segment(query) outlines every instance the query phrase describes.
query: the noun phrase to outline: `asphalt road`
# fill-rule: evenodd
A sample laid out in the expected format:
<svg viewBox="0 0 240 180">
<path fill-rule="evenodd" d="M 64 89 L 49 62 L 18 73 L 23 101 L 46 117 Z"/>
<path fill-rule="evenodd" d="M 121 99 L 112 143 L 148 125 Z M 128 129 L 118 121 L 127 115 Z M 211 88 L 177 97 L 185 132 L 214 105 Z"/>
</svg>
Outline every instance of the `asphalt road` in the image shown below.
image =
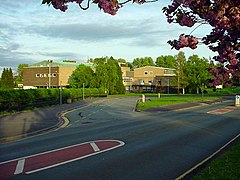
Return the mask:
<svg viewBox="0 0 240 180">
<path fill-rule="evenodd" d="M 108 180 L 113 179 L 135 180 L 158 179 L 174 179 L 179 176 L 210 155 L 240 133 L 240 109 L 232 106 L 234 102 L 230 101 L 175 111 L 149 112 L 133 112 L 136 98 L 122 98 L 110 99 L 98 101 L 80 109 L 70 112 L 65 116 L 71 121 L 67 127 L 42 135 L 20 141 L 0 145 L 0 162 L 4 162 L 10 160 L 24 157 L 61 148 L 99 140 L 117 140 L 125 143 L 120 147 L 104 152 L 100 152 L 88 157 L 29 174 L 21 173 L 12 176 L 12 179 L 79 179 L 83 180 L 94 179 Z M 62 156 L 68 156 L 67 149 Z"/>
</svg>

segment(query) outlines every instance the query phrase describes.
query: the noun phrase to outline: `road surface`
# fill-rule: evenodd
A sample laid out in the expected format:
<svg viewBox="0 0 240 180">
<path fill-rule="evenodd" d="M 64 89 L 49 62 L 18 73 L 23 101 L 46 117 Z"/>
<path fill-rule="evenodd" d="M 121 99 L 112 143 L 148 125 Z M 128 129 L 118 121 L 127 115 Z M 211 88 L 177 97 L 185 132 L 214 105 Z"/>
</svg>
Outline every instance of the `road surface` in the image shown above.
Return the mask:
<svg viewBox="0 0 240 180">
<path fill-rule="evenodd" d="M 175 111 L 149 112 L 132 112 L 137 98 L 107 98 L 70 112 L 65 115 L 70 121 L 67 127 L 41 135 L 15 142 L 0 145 L 0 179 L 4 179 L 8 177 L 12 179 L 75 179 L 92 180 L 101 179 L 106 180 L 117 179 L 132 180 L 149 179 L 153 180 L 166 179 L 175 179 L 210 155 L 240 133 L 240 109 L 233 106 L 234 102 L 230 101 Z M 104 151 L 102 146 L 109 150 Z M 112 142 L 106 147 L 107 142 Z M 97 143 L 101 141 L 104 145 Z M 31 172 L 29 169 L 37 170 Z"/>
</svg>

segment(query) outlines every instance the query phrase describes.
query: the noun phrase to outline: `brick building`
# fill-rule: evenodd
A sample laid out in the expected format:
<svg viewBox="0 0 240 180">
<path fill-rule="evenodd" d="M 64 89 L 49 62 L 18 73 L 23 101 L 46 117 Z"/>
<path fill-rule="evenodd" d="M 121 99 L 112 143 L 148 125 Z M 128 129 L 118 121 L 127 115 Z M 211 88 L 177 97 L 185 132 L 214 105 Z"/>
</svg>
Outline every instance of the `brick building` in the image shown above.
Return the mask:
<svg viewBox="0 0 240 180">
<path fill-rule="evenodd" d="M 23 87 L 24 89 L 35 88 L 49 88 L 49 87 L 53 88 L 64 87 L 68 87 L 69 85 L 68 80 L 72 73 L 76 68 L 78 66 L 82 64 L 75 61 L 68 60 L 60 61 L 46 60 L 35 64 L 33 64 L 28 67 L 23 68 Z M 89 64 L 85 64 L 89 66 L 91 65 Z"/>
<path fill-rule="evenodd" d="M 69 85 L 68 80 L 72 73 L 81 63 L 74 61 L 67 60 L 61 61 L 46 60 L 23 68 L 23 89 L 36 88 L 51 88 L 68 87 Z M 173 93 L 177 90 L 173 87 L 172 78 L 175 76 L 174 69 L 151 66 L 147 66 L 138 68 L 132 70 L 124 64 L 120 64 L 122 72 L 123 83 L 125 87 L 127 92 L 150 92 Z M 92 64 L 84 64 L 93 68 Z"/>
<path fill-rule="evenodd" d="M 123 83 L 126 89 L 126 91 L 133 92 L 155 92 L 170 93 L 174 93 L 176 90 L 172 82 L 172 78 L 176 76 L 174 72 L 175 69 L 159 67 L 152 66 L 148 66 L 137 68 L 133 69 L 135 70 L 130 70 L 130 68 L 123 65 L 121 65 L 121 67 L 123 78 Z"/>
</svg>

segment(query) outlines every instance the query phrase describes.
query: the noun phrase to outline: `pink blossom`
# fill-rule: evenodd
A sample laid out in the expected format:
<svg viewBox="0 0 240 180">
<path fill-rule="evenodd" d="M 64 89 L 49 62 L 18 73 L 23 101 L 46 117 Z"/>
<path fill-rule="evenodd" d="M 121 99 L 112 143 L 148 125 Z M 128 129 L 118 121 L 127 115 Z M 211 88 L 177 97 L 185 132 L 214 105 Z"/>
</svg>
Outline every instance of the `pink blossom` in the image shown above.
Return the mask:
<svg viewBox="0 0 240 180">
<path fill-rule="evenodd" d="M 195 23 L 193 19 L 194 18 L 188 15 L 189 14 L 184 14 L 181 19 L 179 23 L 179 25 L 183 26 L 192 27 Z"/>
<path fill-rule="evenodd" d="M 238 64 L 239 62 L 239 61 L 235 59 L 232 59 L 229 61 L 232 66 L 234 66 Z"/>
<path fill-rule="evenodd" d="M 112 15 L 115 15 L 118 10 L 120 7 L 120 6 L 117 1 L 113 0 L 99 0 L 98 3 L 99 8 L 102 9 L 103 9 L 104 12 Z"/>
</svg>

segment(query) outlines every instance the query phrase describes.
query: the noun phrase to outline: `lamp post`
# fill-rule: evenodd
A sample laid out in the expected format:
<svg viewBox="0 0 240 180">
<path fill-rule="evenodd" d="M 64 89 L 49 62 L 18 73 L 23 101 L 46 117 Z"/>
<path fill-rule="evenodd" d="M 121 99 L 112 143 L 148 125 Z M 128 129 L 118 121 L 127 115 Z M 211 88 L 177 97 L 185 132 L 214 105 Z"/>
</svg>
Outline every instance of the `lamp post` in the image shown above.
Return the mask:
<svg viewBox="0 0 240 180">
<path fill-rule="evenodd" d="M 59 102 L 61 106 L 62 102 L 62 85 L 61 87 L 62 81 L 60 81 L 60 85 L 59 96 L 59 100 L 61 102 Z"/>
<path fill-rule="evenodd" d="M 48 60 L 49 71 L 48 75 L 49 79 L 49 83 L 48 84 L 49 88 L 51 88 L 51 64 L 53 61 L 52 60 Z"/>
<path fill-rule="evenodd" d="M 84 82 L 83 85 L 83 101 L 85 99 L 84 94 Z"/>
<path fill-rule="evenodd" d="M 167 94 L 171 93 L 170 92 L 170 78 L 167 78 Z"/>
</svg>

